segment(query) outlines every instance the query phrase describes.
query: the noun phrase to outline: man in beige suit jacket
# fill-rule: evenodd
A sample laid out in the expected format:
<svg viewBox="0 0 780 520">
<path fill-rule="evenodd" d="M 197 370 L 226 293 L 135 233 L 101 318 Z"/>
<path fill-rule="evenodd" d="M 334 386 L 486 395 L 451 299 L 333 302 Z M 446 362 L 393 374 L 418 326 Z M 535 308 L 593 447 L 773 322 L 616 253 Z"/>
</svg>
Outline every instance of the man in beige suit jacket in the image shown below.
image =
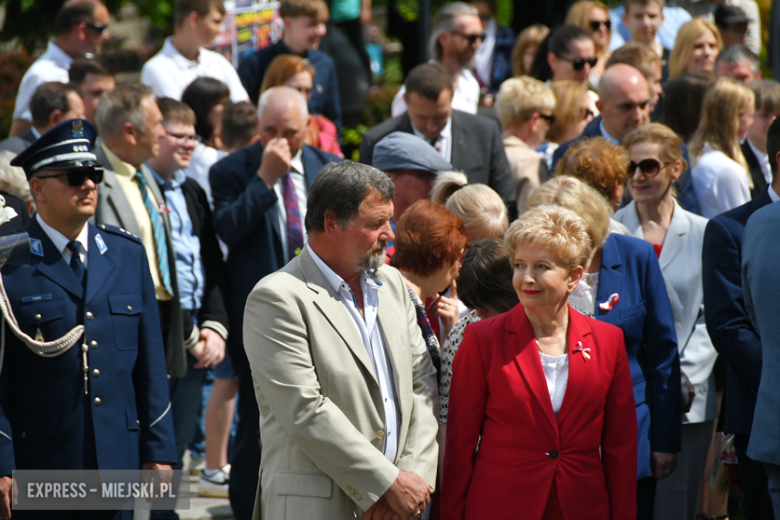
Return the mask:
<svg viewBox="0 0 780 520">
<path fill-rule="evenodd" d="M 418 518 L 427 505 L 435 480 L 438 451 L 434 410 L 438 405 L 436 373 L 419 329 L 413 307 L 399 272 L 384 264 L 384 246 L 394 238 L 389 222 L 393 212 L 394 186 L 384 173 L 370 166 L 348 162 L 325 165 L 310 188 L 305 221 L 310 240 L 301 254 L 275 273 L 259 281 L 248 298 L 244 318 L 244 344 L 251 367 L 259 409 L 262 446 L 260 481 L 255 507 L 255 519 L 277 520 L 324 519 L 372 518 Z"/>
</svg>

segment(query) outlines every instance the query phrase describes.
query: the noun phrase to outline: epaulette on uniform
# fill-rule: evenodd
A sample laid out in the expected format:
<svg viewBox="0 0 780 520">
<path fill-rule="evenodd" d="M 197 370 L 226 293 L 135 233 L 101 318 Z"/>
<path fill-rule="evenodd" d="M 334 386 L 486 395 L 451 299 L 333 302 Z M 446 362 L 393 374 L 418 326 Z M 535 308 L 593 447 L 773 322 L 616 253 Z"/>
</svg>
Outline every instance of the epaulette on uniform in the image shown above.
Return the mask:
<svg viewBox="0 0 780 520">
<path fill-rule="evenodd" d="M 101 230 L 130 239 L 140 244 L 143 244 L 141 238 L 137 236 L 122 228 L 110 225 L 104 224 L 99 224 L 97 227 Z"/>
</svg>

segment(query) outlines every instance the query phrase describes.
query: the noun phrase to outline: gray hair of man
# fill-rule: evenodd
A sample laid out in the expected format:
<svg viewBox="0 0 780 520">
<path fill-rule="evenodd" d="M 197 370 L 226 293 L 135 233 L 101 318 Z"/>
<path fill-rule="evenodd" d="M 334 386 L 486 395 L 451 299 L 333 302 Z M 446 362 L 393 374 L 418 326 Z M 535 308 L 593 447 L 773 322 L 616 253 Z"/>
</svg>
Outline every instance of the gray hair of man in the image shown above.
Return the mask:
<svg viewBox="0 0 780 520">
<path fill-rule="evenodd" d="M 429 45 L 429 53 L 434 61 L 441 62 L 443 50 L 438 41 L 439 36 L 457 30 L 457 19 L 461 16 L 479 16 L 477 9 L 471 4 L 456 1 L 444 5 L 437 13 L 434 19 Z"/>
<path fill-rule="evenodd" d="M 119 136 L 125 123 L 129 122 L 141 133 L 145 132 L 147 115 L 142 104 L 143 98 L 155 98 L 151 88 L 143 84 L 127 84 L 117 86 L 114 90 L 104 93 L 101 98 L 95 117 L 98 133 L 104 139 L 110 139 Z"/>
<path fill-rule="evenodd" d="M 311 187 L 307 202 L 307 213 L 305 219 L 306 230 L 309 234 L 325 230 L 325 215 L 331 211 L 341 228 L 345 228 L 358 214 L 362 203 L 372 190 L 376 190 L 385 202 L 391 201 L 395 194 L 395 187 L 393 183 L 385 173 L 371 166 L 350 161 L 346 161 L 338 163 L 329 163 L 322 167 Z"/>
<path fill-rule="evenodd" d="M 262 120 L 264 109 L 271 103 L 275 105 L 277 104 L 291 101 L 297 103 L 304 121 L 307 121 L 309 116 L 307 102 L 303 95 L 296 89 L 286 86 L 277 86 L 269 89 L 262 93 L 259 99 L 257 111 L 258 119 Z"/>
<path fill-rule="evenodd" d="M 751 50 L 743 44 L 732 44 L 722 49 L 717 58 L 716 63 L 724 62 L 732 66 L 735 66 L 743 61 L 747 61 L 753 74 L 757 74 L 760 70 L 760 61 L 757 55 Z"/>
<path fill-rule="evenodd" d="M 32 200 L 29 184 L 23 169 L 19 167 L 15 167 L 10 165 L 11 160 L 13 160 L 17 154 L 8 150 L 0 151 L 0 191 L 4 191 L 26 202 Z"/>
</svg>

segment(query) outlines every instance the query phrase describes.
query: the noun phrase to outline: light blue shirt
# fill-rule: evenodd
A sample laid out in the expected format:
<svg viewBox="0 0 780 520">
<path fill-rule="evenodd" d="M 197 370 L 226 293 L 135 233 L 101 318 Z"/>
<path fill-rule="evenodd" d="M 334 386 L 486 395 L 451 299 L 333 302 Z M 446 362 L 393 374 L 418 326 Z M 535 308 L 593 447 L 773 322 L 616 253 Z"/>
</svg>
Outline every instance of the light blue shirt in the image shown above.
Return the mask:
<svg viewBox="0 0 780 520">
<path fill-rule="evenodd" d="M 385 419 L 385 444 L 383 453 L 388 460 L 395 464 L 398 448 L 398 434 L 400 427 L 400 415 L 391 367 L 387 354 L 382 332 L 378 319 L 378 291 L 382 284 L 370 270 L 364 270 L 361 274 L 359 282 L 363 293 L 363 301 L 364 314 L 361 314 L 357 306 L 354 294 L 347 283 L 337 274 L 307 245 L 308 250 L 314 262 L 333 289 L 338 295 L 340 300 L 353 320 L 371 359 L 382 397 Z"/>
<path fill-rule="evenodd" d="M 170 184 L 167 183 L 147 164 L 163 192 L 171 226 L 171 236 L 176 255 L 176 269 L 181 307 L 187 310 L 196 311 L 201 308 L 205 283 L 205 271 L 202 263 L 199 238 L 194 234 L 193 227 L 187 208 L 186 203 L 181 187 L 187 177 L 182 169 L 176 172 Z"/>
<path fill-rule="evenodd" d="M 680 26 L 693 18 L 689 12 L 680 7 L 668 5 L 663 8 L 664 18 L 664 22 L 657 34 L 657 38 L 665 49 L 672 49 L 674 45 Z M 630 31 L 621 18 L 626 11 L 622 4 L 608 11 L 612 25 L 611 39 L 609 47 L 612 52 L 631 40 L 632 36 Z"/>
<path fill-rule="evenodd" d="M 602 136 L 614 144 L 619 145 L 619 141 L 612 136 L 605 130 L 603 117 L 599 125 L 600 133 L 601 131 Z"/>
</svg>

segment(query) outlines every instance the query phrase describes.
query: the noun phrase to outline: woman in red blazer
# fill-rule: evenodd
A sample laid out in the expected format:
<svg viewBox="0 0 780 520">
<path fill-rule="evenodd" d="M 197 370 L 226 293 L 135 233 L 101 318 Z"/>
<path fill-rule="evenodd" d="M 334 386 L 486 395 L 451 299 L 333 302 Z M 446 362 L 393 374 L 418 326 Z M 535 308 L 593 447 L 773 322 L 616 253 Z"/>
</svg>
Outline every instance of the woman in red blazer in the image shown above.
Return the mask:
<svg viewBox="0 0 780 520">
<path fill-rule="evenodd" d="M 636 474 L 637 426 L 630 372 L 621 329 L 581 315 L 568 305 L 568 297 L 582 277 L 582 266 L 592 249 L 585 222 L 573 212 L 556 206 L 540 206 L 527 212 L 507 230 L 505 245 L 514 265 L 513 284 L 522 303 L 509 312 L 468 326 L 453 365 L 442 489 L 442 518 L 450 520 L 544 519 L 585 520 L 636 520 Z"/>
</svg>

